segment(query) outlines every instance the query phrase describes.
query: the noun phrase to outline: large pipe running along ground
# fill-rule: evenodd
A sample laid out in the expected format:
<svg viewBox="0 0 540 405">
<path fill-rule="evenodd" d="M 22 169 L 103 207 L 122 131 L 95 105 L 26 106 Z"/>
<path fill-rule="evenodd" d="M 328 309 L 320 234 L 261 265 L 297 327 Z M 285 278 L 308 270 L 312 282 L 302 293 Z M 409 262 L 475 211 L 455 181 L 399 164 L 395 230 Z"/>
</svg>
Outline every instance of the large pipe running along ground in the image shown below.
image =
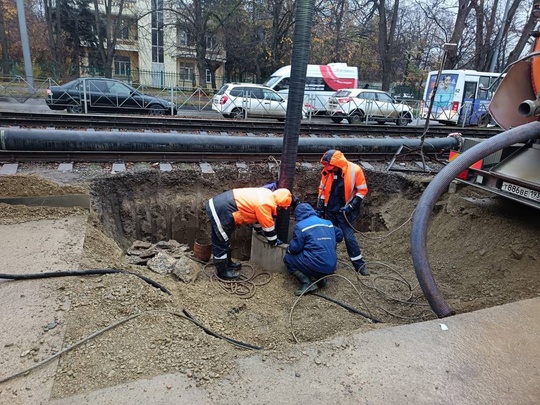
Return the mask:
<svg viewBox="0 0 540 405">
<path fill-rule="evenodd" d="M 442 318 L 453 314 L 454 312 L 447 304 L 439 291 L 433 276 L 427 253 L 427 232 L 430 215 L 437 200 L 456 176 L 476 162 L 491 154 L 514 144 L 540 138 L 540 122 L 532 122 L 504 132 L 484 141 L 468 150 L 450 163 L 439 172 L 430 183 L 422 195 L 419 201 L 413 217 L 411 235 L 411 252 L 416 274 L 421 287 L 432 309 L 438 317 Z"/>
<path fill-rule="evenodd" d="M 273 155 L 282 153 L 283 142 L 281 138 L 238 136 L 214 136 L 194 134 L 167 134 L 159 133 L 78 131 L 0 128 L 0 150 L 9 151 L 83 151 L 146 152 L 153 153 L 157 152 L 170 153 L 175 152 L 198 153 L 253 153 Z M 322 154 L 328 149 L 338 149 L 346 153 L 367 153 L 394 154 L 403 146 L 414 149 L 419 147 L 420 141 L 415 139 L 370 139 L 348 138 L 306 138 L 299 138 L 298 153 L 307 153 Z M 427 153 L 438 153 L 459 146 L 459 140 L 453 137 L 435 138 L 426 140 L 423 151 Z"/>
</svg>

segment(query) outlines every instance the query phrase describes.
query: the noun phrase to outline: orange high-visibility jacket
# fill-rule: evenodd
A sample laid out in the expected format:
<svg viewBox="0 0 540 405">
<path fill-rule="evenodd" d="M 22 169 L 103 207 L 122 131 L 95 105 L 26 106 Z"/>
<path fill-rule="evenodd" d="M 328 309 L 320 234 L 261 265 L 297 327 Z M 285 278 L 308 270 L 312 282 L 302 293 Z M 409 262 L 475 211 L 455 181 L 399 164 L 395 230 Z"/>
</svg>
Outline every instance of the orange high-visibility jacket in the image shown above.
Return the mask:
<svg viewBox="0 0 540 405">
<path fill-rule="evenodd" d="M 354 197 L 358 196 L 363 199 L 368 194 L 368 188 L 362 168 L 358 165 L 348 161 L 341 151 L 336 150 L 332 156 L 330 162 L 325 162 L 321 161 L 322 164 L 328 163 L 333 166 L 340 168 L 344 182 L 345 198 L 346 203 L 351 202 Z M 324 205 L 327 205 L 334 178 L 334 173 L 323 170 L 319 187 L 319 198 L 324 200 Z"/>
<path fill-rule="evenodd" d="M 292 195 L 289 190 L 282 188 L 274 191 L 264 188 L 242 188 L 238 189 L 233 189 L 233 193 L 237 208 L 237 211 L 233 212 L 234 221 L 236 225 L 253 224 L 259 223 L 268 239 L 275 239 L 275 227 L 274 218 L 277 214 L 277 207 L 288 208 L 292 201 Z"/>
</svg>

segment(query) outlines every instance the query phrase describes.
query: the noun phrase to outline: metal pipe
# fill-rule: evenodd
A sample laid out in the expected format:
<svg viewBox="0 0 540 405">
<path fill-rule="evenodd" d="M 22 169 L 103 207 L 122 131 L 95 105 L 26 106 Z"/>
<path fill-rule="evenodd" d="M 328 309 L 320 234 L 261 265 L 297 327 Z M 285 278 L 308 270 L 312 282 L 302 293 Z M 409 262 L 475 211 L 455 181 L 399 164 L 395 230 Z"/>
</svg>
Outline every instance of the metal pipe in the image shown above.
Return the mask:
<svg viewBox="0 0 540 405">
<path fill-rule="evenodd" d="M 438 317 L 442 318 L 453 314 L 454 312 L 447 304 L 441 294 L 435 282 L 429 262 L 427 251 L 427 230 L 430 215 L 437 200 L 456 176 L 479 160 L 495 152 L 517 143 L 523 142 L 540 137 L 540 122 L 535 121 L 503 132 L 476 145 L 459 156 L 440 171 L 429 184 L 419 200 L 412 220 L 411 241 L 411 252 L 417 278 L 424 293 L 432 309 Z"/>
<path fill-rule="evenodd" d="M 191 134 L 124 132 L 86 131 L 77 131 L 40 129 L 0 128 L 0 150 L 9 151 L 101 151 L 150 152 L 231 153 L 266 153 L 270 155 L 281 154 L 283 146 L 283 140 L 277 137 L 273 138 L 267 137 L 226 136 Z M 302 137 L 298 143 L 298 152 L 320 154 L 329 149 L 338 149 L 346 153 L 366 153 L 395 154 L 400 147 L 418 148 L 420 143 L 419 139 L 386 139 L 344 138 L 320 138 Z M 427 153 L 437 153 L 459 147 L 459 139 L 452 137 L 427 139 L 422 150 Z"/>
</svg>

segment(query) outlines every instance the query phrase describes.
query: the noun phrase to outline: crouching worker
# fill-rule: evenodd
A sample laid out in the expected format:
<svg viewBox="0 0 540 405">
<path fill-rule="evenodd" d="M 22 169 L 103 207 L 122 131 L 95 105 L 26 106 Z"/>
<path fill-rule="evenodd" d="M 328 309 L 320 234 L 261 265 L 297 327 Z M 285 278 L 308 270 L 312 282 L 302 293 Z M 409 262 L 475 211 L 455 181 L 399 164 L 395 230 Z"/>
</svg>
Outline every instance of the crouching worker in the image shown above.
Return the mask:
<svg viewBox="0 0 540 405">
<path fill-rule="evenodd" d="M 274 246 L 279 243 L 275 229 L 274 218 L 277 214 L 278 208 L 288 209 L 291 204 L 292 196 L 290 191 L 283 188 L 273 191 L 262 188 L 240 188 L 227 191 L 212 198 L 205 203 L 206 211 L 212 227 L 211 235 L 213 259 L 219 278 L 227 280 L 238 279 L 241 264 L 232 261 L 231 256 L 232 248 L 230 239 L 236 227 L 249 224 L 260 224 L 264 235 L 270 245 Z"/>
<path fill-rule="evenodd" d="M 309 203 L 299 203 L 293 212 L 297 222 L 294 228 L 293 235 L 283 260 L 290 274 L 294 275 L 300 283 L 300 288 L 294 292 L 296 296 L 318 289 L 318 285 L 314 284 L 310 287 L 313 281 L 335 272 L 337 265 L 336 243 L 343 241 L 343 235 L 341 230 L 333 225 L 331 221 L 319 218 Z M 319 286 L 323 287 L 327 284 L 327 279 L 321 281 Z"/>
</svg>

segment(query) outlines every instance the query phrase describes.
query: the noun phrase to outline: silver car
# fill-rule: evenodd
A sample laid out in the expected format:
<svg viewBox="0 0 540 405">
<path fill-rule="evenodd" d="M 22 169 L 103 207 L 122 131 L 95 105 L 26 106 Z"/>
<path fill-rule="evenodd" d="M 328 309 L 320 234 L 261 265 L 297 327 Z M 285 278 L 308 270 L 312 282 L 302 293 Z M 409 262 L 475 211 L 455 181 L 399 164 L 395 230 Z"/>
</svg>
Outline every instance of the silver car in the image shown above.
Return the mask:
<svg viewBox="0 0 540 405">
<path fill-rule="evenodd" d="M 383 124 L 387 122 L 394 122 L 400 126 L 407 126 L 412 120 L 412 111 L 410 107 L 395 100 L 387 93 L 382 91 L 365 89 L 343 89 L 338 91 L 330 97 L 327 106 L 327 111 L 333 122 L 340 123 L 343 119 L 347 119 L 350 124 L 356 124 L 368 121 L 375 121 L 379 124 Z"/>
</svg>

